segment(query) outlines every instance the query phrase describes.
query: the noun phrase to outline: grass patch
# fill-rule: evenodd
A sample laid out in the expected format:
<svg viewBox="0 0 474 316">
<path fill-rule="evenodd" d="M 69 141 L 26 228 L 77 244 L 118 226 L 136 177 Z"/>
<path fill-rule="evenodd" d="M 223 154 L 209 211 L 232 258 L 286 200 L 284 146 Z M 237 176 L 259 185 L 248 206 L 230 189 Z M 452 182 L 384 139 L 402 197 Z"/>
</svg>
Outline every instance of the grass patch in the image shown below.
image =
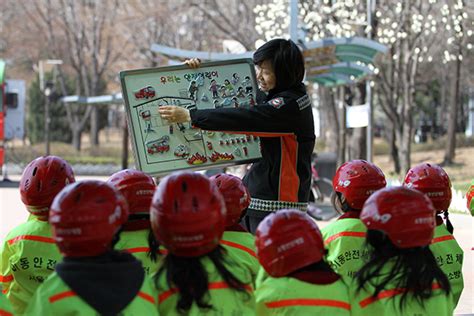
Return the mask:
<svg viewBox="0 0 474 316">
<path fill-rule="evenodd" d="M 427 143 L 412 143 L 411 150 L 412 153 L 420 152 L 424 152 L 438 150 L 444 150 L 446 147 L 447 137 L 446 135 L 435 140 L 430 139 Z M 374 155 L 389 155 L 390 151 L 389 143 L 385 139 L 381 138 L 375 138 L 374 141 Z M 474 137 L 467 137 L 463 134 L 456 134 L 456 148 L 469 147 L 474 147 Z"/>
<path fill-rule="evenodd" d="M 78 153 L 70 144 L 55 142 L 50 145 L 50 154 L 58 156 L 63 158 L 71 164 L 112 164 L 121 165 L 122 150 L 120 144 L 102 144 L 98 147 L 94 148 L 90 147 L 85 147 Z M 44 155 L 45 151 L 45 145 L 42 143 L 28 146 L 20 146 L 17 144 L 14 146 L 8 146 L 7 151 L 7 161 L 19 164 L 26 164 L 37 157 Z M 133 154 L 130 150 L 129 155 L 129 163 L 134 164 Z"/>
</svg>

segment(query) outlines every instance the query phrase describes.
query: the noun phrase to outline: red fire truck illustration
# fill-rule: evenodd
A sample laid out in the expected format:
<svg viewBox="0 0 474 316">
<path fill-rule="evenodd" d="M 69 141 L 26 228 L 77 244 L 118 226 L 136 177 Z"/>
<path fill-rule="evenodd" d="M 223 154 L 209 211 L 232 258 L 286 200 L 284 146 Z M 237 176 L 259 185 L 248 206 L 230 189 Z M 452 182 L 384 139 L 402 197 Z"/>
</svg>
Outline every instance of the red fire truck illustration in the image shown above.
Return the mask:
<svg viewBox="0 0 474 316">
<path fill-rule="evenodd" d="M 166 136 L 163 136 L 158 139 L 150 141 L 146 143 L 147 151 L 149 154 L 162 153 L 169 151 L 170 147 L 169 145 L 169 141 L 170 139 L 168 135 L 164 135 Z"/>
<path fill-rule="evenodd" d="M 138 99 L 147 99 L 155 97 L 155 91 L 153 87 L 151 86 L 146 86 L 138 91 L 134 92 L 135 98 Z"/>
</svg>

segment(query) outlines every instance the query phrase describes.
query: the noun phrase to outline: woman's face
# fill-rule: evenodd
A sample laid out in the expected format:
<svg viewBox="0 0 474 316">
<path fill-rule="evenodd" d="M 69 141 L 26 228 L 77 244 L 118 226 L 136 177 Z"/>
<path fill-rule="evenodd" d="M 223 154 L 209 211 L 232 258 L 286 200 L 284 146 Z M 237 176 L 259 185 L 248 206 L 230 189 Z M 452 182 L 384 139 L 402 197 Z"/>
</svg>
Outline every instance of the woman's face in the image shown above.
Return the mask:
<svg viewBox="0 0 474 316">
<path fill-rule="evenodd" d="M 274 72 L 270 61 L 268 60 L 264 60 L 263 62 L 258 65 L 255 66 L 256 73 L 256 77 L 258 82 L 259 89 L 264 92 L 267 92 L 276 87 L 276 77 Z"/>
</svg>

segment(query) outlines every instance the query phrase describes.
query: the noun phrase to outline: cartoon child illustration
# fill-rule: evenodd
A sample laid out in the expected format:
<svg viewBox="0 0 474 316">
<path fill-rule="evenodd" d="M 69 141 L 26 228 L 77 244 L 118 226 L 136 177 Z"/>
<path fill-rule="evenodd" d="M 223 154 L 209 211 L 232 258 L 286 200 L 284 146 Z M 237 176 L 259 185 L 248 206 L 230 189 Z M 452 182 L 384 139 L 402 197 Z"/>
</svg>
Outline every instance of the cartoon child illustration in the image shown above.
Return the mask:
<svg viewBox="0 0 474 316">
<path fill-rule="evenodd" d="M 214 108 L 218 108 L 222 107 L 219 103 L 219 101 L 218 100 L 214 100 L 213 102 L 214 104 Z"/>
<path fill-rule="evenodd" d="M 225 87 L 228 93 L 228 95 L 235 95 L 234 87 L 233 86 L 228 79 L 225 79 L 224 84 Z"/>
<path fill-rule="evenodd" d="M 237 97 L 233 97 L 232 100 L 232 104 L 234 108 L 238 108 L 239 107 L 239 103 L 238 102 Z"/>
<path fill-rule="evenodd" d="M 239 82 L 240 78 L 237 73 L 234 73 L 232 76 L 231 82 L 233 82 L 231 83 L 235 85 Z"/>
<path fill-rule="evenodd" d="M 243 87 L 238 87 L 237 94 L 236 96 L 240 98 L 245 98 L 245 95 Z"/>
<path fill-rule="evenodd" d="M 226 85 L 223 85 L 219 87 L 219 90 L 221 94 L 222 99 L 223 98 L 227 97 L 227 90 L 225 86 Z"/>
<path fill-rule="evenodd" d="M 188 89 L 189 94 L 189 98 L 196 100 L 196 93 L 198 89 L 196 82 L 196 81 L 192 80 Z"/>
<path fill-rule="evenodd" d="M 249 106 L 251 107 L 255 106 L 255 101 L 253 97 L 252 93 L 250 93 L 248 94 L 249 102 Z"/>
<path fill-rule="evenodd" d="M 218 94 L 219 85 L 217 83 L 215 79 L 212 79 L 210 84 L 209 91 L 213 92 L 212 93 L 213 98 L 217 98 L 219 97 Z"/>
<path fill-rule="evenodd" d="M 245 88 L 245 92 L 248 93 L 252 92 L 253 89 L 252 86 L 251 80 L 249 76 L 246 76 L 242 82 L 242 84 Z"/>
</svg>

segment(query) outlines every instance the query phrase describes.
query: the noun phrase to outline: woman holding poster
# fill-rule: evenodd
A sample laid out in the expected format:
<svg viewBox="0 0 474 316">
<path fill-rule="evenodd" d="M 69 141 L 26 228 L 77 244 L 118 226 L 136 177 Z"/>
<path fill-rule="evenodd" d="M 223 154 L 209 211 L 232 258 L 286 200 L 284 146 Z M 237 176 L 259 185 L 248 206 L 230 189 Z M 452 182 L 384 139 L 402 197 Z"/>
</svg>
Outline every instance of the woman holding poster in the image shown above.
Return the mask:
<svg viewBox="0 0 474 316">
<path fill-rule="evenodd" d="M 311 171 L 311 155 L 315 143 L 314 126 L 311 101 L 302 82 L 305 70 L 304 59 L 300 50 L 292 40 L 274 39 L 261 46 L 253 55 L 259 89 L 265 93 L 265 97 L 257 101 L 255 106 L 249 107 L 190 110 L 174 106 L 161 106 L 159 110 L 162 117 L 172 123 L 190 122 L 196 127 L 206 130 L 224 131 L 260 136 L 262 159 L 254 164 L 242 181 L 248 188 L 252 199 L 243 222 L 250 232 L 254 233 L 257 226 L 263 218 L 272 212 L 281 209 L 295 208 L 306 211 L 310 193 Z M 185 62 L 192 68 L 200 67 L 200 59 L 192 59 Z"/>
</svg>

